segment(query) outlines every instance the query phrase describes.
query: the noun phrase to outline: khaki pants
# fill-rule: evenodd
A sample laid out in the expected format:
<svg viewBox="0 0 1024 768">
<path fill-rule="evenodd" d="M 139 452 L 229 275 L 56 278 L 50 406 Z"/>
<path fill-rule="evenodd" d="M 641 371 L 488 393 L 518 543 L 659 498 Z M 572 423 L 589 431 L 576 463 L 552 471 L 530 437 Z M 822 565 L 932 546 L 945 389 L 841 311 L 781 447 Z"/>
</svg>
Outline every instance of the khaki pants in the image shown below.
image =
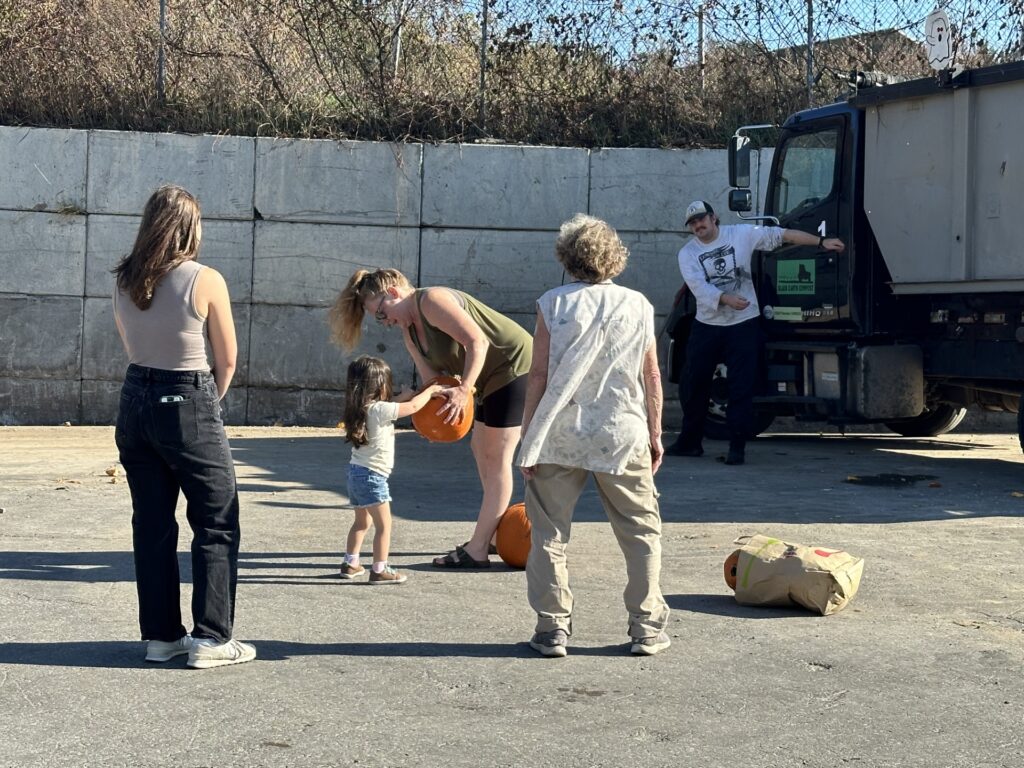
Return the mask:
<svg viewBox="0 0 1024 768">
<path fill-rule="evenodd" d="M 605 511 L 626 561 L 627 581 L 623 599 L 629 616 L 629 635 L 635 639 L 657 636 L 666 626 L 669 610 L 660 590 L 661 522 L 649 459 L 643 462 L 629 465 L 625 474 L 616 475 L 551 464 L 537 464 L 535 477 L 526 483 L 525 505 L 532 527 L 530 552 L 526 567 L 529 603 L 538 615 L 536 632 L 562 629 L 571 634 L 571 617 L 573 605 L 565 554 L 569 539 L 573 510 L 589 474 L 593 474 Z"/>
</svg>

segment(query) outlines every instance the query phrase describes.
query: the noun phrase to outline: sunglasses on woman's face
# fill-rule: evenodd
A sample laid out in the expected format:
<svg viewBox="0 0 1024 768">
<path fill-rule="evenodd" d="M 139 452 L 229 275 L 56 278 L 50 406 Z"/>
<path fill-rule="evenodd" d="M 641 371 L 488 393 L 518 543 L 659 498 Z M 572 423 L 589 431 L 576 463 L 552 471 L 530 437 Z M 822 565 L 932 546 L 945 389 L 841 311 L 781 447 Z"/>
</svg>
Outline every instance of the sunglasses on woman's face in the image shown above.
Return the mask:
<svg viewBox="0 0 1024 768">
<path fill-rule="evenodd" d="M 388 319 L 382 308 L 383 302 L 387 296 L 382 294 L 376 308 L 376 309 L 373 313 L 374 317 L 378 324 L 385 324 Z"/>
</svg>

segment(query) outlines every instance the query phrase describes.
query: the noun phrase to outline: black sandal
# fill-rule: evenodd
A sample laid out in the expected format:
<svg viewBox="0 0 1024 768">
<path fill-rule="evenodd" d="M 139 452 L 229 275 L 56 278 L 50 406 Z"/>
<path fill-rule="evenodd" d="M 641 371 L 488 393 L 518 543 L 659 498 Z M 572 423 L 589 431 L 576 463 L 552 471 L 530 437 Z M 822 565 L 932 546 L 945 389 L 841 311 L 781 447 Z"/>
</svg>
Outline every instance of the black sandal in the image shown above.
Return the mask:
<svg viewBox="0 0 1024 768">
<path fill-rule="evenodd" d="M 443 568 L 478 569 L 487 569 L 491 567 L 490 559 L 480 560 L 476 560 L 469 555 L 465 549 L 465 544 L 454 547 L 456 548 L 443 556 L 433 559 L 432 563 L 434 567 Z"/>
</svg>

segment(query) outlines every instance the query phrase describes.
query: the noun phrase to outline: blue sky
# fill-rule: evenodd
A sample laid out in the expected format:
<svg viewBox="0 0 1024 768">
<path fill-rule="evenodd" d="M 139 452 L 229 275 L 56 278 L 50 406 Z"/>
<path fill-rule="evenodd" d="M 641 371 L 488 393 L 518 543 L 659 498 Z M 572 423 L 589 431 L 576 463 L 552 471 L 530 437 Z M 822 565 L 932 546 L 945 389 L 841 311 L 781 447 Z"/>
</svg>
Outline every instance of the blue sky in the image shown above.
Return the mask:
<svg viewBox="0 0 1024 768">
<path fill-rule="evenodd" d="M 806 43 L 807 0 L 741 0 L 735 2 L 632 0 L 490 0 L 492 29 L 498 30 L 526 22 L 531 23 L 530 39 L 557 42 L 585 40 L 620 57 L 657 50 L 672 42 L 685 59 L 696 55 L 698 38 L 697 9 L 705 8 L 705 38 L 707 43 L 757 40 L 774 49 Z M 814 4 L 814 40 L 824 40 L 868 31 L 895 28 L 924 43 L 924 19 L 936 6 L 935 0 L 816 0 Z M 955 32 L 985 39 L 996 52 L 1020 45 L 1024 0 L 958 0 L 939 4 L 946 10 Z M 478 15 L 483 0 L 473 0 L 462 7 Z M 550 19 L 570 19 L 574 22 L 567 26 Z"/>
</svg>

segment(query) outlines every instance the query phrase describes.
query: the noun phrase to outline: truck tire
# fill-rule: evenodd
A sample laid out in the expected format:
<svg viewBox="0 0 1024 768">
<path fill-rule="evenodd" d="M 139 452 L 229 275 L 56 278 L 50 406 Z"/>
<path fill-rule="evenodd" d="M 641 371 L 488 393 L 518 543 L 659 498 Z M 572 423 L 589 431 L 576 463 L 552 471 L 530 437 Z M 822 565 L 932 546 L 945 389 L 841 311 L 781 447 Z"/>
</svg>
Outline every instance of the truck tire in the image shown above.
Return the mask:
<svg viewBox="0 0 1024 768">
<path fill-rule="evenodd" d="M 711 411 L 708 415 L 704 427 L 704 435 L 707 439 L 727 441 L 731 438 L 724 415 Z M 753 437 L 762 433 L 770 427 L 774 420 L 774 414 L 755 411 Z"/>
<path fill-rule="evenodd" d="M 725 365 L 719 365 L 715 372 L 708 407 L 708 412 L 704 426 L 704 436 L 709 439 L 726 441 L 730 439 L 730 434 L 727 419 L 728 398 L 727 369 Z M 755 411 L 752 438 L 768 429 L 774 420 L 774 414 Z"/>
<path fill-rule="evenodd" d="M 1023 452 L 1024 450 L 1024 395 L 1022 395 L 1018 407 L 1017 420 L 1019 441 Z"/>
<path fill-rule="evenodd" d="M 891 430 L 905 437 L 930 437 L 940 435 L 951 431 L 962 421 L 966 414 L 966 409 L 945 403 L 941 403 L 930 408 L 926 408 L 925 412 L 915 418 L 884 423 Z"/>
<path fill-rule="evenodd" d="M 729 440 L 729 425 L 725 423 L 724 417 L 712 414 L 708 414 L 708 419 L 705 423 L 705 436 L 710 440 Z M 775 418 L 770 414 L 762 414 L 754 411 L 754 433 L 750 437 L 756 437 L 770 427 Z"/>
</svg>

